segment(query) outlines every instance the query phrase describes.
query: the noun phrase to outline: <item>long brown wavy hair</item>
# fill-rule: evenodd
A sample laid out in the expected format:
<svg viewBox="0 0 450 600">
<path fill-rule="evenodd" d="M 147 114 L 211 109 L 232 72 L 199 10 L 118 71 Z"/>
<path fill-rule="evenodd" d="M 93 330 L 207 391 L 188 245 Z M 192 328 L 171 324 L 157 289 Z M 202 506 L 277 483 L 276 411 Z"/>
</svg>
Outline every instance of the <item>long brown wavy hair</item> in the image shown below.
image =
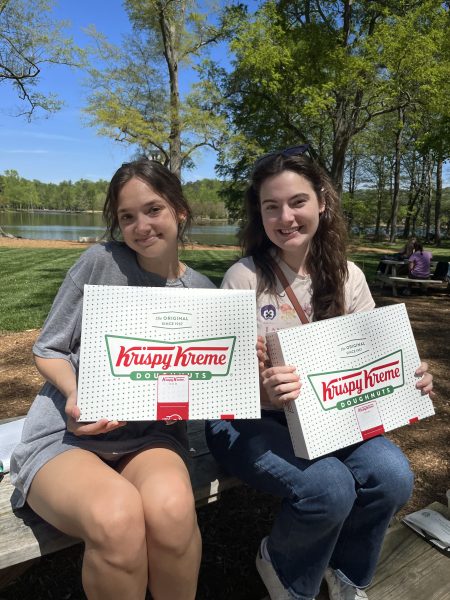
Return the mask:
<svg viewBox="0 0 450 600">
<path fill-rule="evenodd" d="M 344 288 L 348 275 L 346 252 L 347 233 L 345 223 L 339 208 L 338 196 L 329 177 L 321 167 L 306 156 L 285 156 L 280 152 L 257 162 L 251 176 L 250 183 L 245 195 L 246 221 L 240 233 L 240 239 L 244 256 L 252 256 L 260 276 L 257 293 L 259 294 L 266 290 L 270 293 L 276 294 L 276 277 L 272 268 L 274 251 L 278 253 L 279 249 L 270 241 L 263 227 L 260 204 L 260 191 L 262 183 L 268 178 L 287 170 L 295 172 L 310 182 L 316 194 L 320 204 L 326 206 L 320 216 L 318 228 L 311 242 L 305 264 L 312 281 L 312 304 L 315 321 L 345 314 Z"/>
</svg>

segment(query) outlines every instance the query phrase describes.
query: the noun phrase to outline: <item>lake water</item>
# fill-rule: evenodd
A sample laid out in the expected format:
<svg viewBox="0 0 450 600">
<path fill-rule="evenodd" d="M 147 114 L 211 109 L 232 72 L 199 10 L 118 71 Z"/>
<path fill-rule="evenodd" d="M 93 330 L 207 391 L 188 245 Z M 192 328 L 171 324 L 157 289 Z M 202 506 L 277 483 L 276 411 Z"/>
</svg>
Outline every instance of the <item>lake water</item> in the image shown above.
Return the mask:
<svg viewBox="0 0 450 600">
<path fill-rule="evenodd" d="M 5 211 L 0 213 L 0 225 L 6 233 L 25 238 L 55 240 L 67 240 L 76 241 L 81 237 L 101 237 L 105 231 L 102 222 L 102 217 L 100 213 L 71 213 L 43 211 L 39 212 L 21 212 Z M 206 225 L 196 225 L 192 227 L 190 237 L 192 241 L 204 244 L 217 244 L 232 245 L 237 244 L 237 236 L 238 227 L 234 225 L 220 224 L 208 224 Z"/>
</svg>

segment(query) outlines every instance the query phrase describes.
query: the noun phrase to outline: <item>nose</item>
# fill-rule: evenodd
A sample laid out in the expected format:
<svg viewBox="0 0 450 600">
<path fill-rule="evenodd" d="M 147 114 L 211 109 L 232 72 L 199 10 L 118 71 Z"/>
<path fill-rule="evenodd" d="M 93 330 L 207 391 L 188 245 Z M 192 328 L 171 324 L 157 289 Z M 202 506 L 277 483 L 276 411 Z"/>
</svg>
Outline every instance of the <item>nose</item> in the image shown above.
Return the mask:
<svg viewBox="0 0 450 600">
<path fill-rule="evenodd" d="M 280 220 L 282 223 L 286 223 L 288 224 L 292 223 L 293 217 L 293 212 L 291 208 L 288 204 L 285 204 L 280 207 Z"/>
<path fill-rule="evenodd" d="M 135 228 L 137 232 L 147 232 L 149 231 L 151 226 L 149 218 L 144 214 L 140 213 L 139 215 L 138 213 L 135 223 Z"/>
</svg>

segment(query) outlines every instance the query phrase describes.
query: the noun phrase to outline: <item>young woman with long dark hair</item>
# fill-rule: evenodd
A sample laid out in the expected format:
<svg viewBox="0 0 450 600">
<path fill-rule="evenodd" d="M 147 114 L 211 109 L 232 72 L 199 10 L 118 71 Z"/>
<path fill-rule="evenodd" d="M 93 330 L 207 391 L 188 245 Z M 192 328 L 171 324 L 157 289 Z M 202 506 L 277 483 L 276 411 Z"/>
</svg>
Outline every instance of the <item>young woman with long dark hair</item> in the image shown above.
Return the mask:
<svg viewBox="0 0 450 600">
<path fill-rule="evenodd" d="M 368 597 L 363 590 L 372 580 L 386 530 L 393 516 L 408 499 L 412 491 L 413 477 L 406 458 L 398 448 L 385 437 L 379 436 L 313 460 L 297 458 L 294 453 L 282 406 L 299 396 L 301 384 L 293 366 L 272 367 L 267 364 L 262 340 L 259 344 L 262 420 L 237 420 L 208 422 L 206 430 L 208 444 L 214 456 L 228 471 L 256 489 L 279 496 L 282 502 L 269 536 L 263 539 L 255 561 L 272 600 L 311 600 L 318 592 L 323 577 L 327 580 L 331 600 L 355 600 Z M 302 324 L 287 296 L 275 270 L 281 269 L 308 319 L 315 321 L 374 308 L 374 302 L 362 271 L 346 258 L 345 227 L 338 205 L 338 198 L 330 179 L 318 165 L 302 154 L 304 147 L 295 147 L 263 156 L 255 165 L 245 198 L 247 221 L 242 233 L 243 258 L 231 267 L 225 275 L 222 286 L 231 289 L 255 289 L 257 293 L 257 312 L 258 332 L 262 339 L 267 332 Z M 432 378 L 423 362 L 415 373 L 419 378 L 417 386 L 425 394 L 432 390 Z"/>
<path fill-rule="evenodd" d="M 26 501 L 37 514 L 68 535 L 82 539 L 85 545 L 82 572 L 83 586 L 88 599 L 144 600 L 148 588 L 155 600 L 194 600 L 201 557 L 201 539 L 196 516 L 195 503 L 186 461 L 188 449 L 186 422 L 180 421 L 170 424 L 159 421 L 122 423 L 104 419 L 94 423 L 78 423 L 77 390 L 84 284 L 105 285 L 176 287 L 215 287 L 208 279 L 179 261 L 178 248 L 185 229 L 191 221 L 191 210 L 184 197 L 179 179 L 158 162 L 142 159 L 121 166 L 111 179 L 104 208 L 110 241 L 90 247 L 68 272 L 33 350 L 37 367 L 46 381 L 33 403 L 27 416 L 21 442 L 14 451 L 11 462 L 11 480 L 17 488 L 13 497 L 14 507 L 20 507 Z"/>
</svg>

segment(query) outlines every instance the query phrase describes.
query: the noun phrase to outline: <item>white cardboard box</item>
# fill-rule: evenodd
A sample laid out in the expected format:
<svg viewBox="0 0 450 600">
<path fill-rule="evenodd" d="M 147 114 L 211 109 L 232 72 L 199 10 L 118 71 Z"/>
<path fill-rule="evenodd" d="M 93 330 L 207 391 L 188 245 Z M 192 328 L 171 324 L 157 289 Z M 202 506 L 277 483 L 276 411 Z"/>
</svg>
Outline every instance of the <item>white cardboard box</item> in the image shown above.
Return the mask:
<svg viewBox="0 0 450 600">
<path fill-rule="evenodd" d="M 122 286 L 85 286 L 84 290 L 83 316 L 78 394 L 78 405 L 81 412 L 80 421 L 96 421 L 101 418 L 130 421 L 174 419 L 260 418 L 259 382 L 256 349 L 255 291 L 234 290 L 161 288 Z"/>
<path fill-rule="evenodd" d="M 432 402 L 428 395 L 424 396 L 415 387 L 417 379 L 414 375 L 420 361 L 405 305 L 397 304 L 366 312 L 343 316 L 278 331 L 267 335 L 267 347 L 273 365 L 295 365 L 303 385 L 299 397 L 284 407 L 296 457 L 312 459 L 434 414 Z"/>
</svg>

